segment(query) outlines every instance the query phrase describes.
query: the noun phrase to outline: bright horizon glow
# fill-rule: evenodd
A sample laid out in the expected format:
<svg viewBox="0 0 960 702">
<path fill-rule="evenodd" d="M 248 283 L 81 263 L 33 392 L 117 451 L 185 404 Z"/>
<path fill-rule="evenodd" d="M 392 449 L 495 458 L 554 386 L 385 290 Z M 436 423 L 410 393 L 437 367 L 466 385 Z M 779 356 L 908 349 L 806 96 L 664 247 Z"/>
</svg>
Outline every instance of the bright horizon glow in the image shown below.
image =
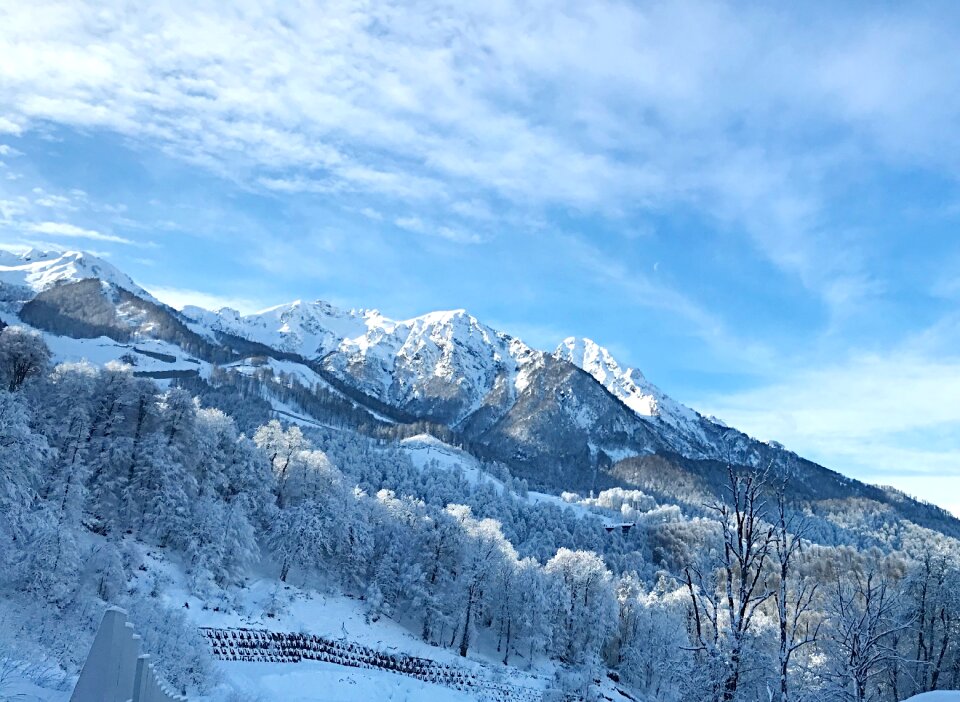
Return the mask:
<svg viewBox="0 0 960 702">
<path fill-rule="evenodd" d="M 960 131 L 960 8 L 950 2 L 891 8 L 870 3 L 749 6 L 724 2 L 446 3 L 384 2 L 360 12 L 348 3 L 326 2 L 306 9 L 281 3 L 233 8 L 174 3 L 134 13 L 114 2 L 13 3 L 0 18 L 0 244 L 93 249 L 172 304 L 229 305 L 247 311 L 294 299 L 324 299 L 342 307 L 377 307 L 396 319 L 457 307 L 540 348 L 553 349 L 565 336 L 589 336 L 679 400 L 761 439 L 774 439 L 804 456 L 866 481 L 891 485 L 960 513 Z"/>
</svg>

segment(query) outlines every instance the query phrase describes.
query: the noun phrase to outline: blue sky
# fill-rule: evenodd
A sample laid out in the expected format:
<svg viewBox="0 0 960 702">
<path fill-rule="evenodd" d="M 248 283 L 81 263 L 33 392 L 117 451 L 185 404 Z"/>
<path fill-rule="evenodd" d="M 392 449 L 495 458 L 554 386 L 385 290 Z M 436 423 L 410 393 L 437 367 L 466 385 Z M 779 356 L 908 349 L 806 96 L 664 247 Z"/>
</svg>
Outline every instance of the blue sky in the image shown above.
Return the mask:
<svg viewBox="0 0 960 702">
<path fill-rule="evenodd" d="M 591 336 L 675 397 L 761 438 L 770 438 L 832 467 L 871 481 L 891 484 L 960 512 L 960 89 L 960 8 L 954 3 L 802 3 L 643 2 L 451 2 L 410 0 L 402 2 L 166 3 L 146 10 L 109 2 L 7 3 L 0 17 L 0 243 L 99 251 L 173 305 L 188 302 L 250 310 L 296 298 L 322 298 L 347 307 L 376 307 L 396 318 L 461 306 L 488 323 L 548 349 L 568 335 Z"/>
</svg>

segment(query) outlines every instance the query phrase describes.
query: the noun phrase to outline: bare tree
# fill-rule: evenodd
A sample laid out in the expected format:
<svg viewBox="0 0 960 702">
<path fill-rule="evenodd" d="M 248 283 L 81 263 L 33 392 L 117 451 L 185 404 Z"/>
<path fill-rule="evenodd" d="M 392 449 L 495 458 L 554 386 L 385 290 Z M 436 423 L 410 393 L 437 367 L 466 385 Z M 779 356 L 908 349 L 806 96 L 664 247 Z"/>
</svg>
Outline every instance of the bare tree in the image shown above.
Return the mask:
<svg viewBox="0 0 960 702">
<path fill-rule="evenodd" d="M 793 654 L 802 648 L 816 643 L 821 623 L 812 624 L 809 616 L 818 586 L 816 582 L 806 578 L 796 578 L 792 573 L 793 561 L 803 548 L 803 540 L 809 524 L 802 518 L 791 518 L 787 513 L 785 496 L 782 490 L 778 496 L 776 522 L 773 535 L 774 547 L 779 573 L 778 587 L 774 595 L 777 609 L 779 640 L 778 650 L 780 702 L 789 702 L 789 671 Z"/>
<path fill-rule="evenodd" d="M 835 668 L 829 675 L 836 687 L 840 699 L 862 702 L 872 698 L 868 685 L 875 676 L 884 671 L 887 665 L 899 656 L 890 639 L 897 633 L 909 627 L 911 623 L 898 616 L 899 604 L 896 596 L 889 588 L 888 579 L 873 570 L 864 575 L 853 573 L 845 579 L 838 574 L 830 613 L 831 625 L 830 638 L 835 649 L 833 653 Z"/>
<path fill-rule="evenodd" d="M 725 498 L 707 506 L 716 514 L 721 527 L 723 548 L 710 570 L 691 567 L 685 568 L 685 581 L 692 605 L 696 651 L 704 652 L 715 666 L 718 676 L 713 685 L 713 698 L 726 702 L 734 699 L 742 677 L 744 648 L 755 614 L 762 605 L 774 596 L 775 592 L 766 587 L 765 568 L 775 542 L 775 530 L 764 518 L 765 503 L 763 496 L 766 485 L 765 476 L 755 473 L 741 474 L 729 467 Z"/>
<path fill-rule="evenodd" d="M 914 627 L 915 642 L 913 646 L 913 694 L 939 689 L 945 666 L 949 662 L 947 655 L 954 647 L 954 640 L 957 630 L 956 613 L 960 607 L 960 597 L 957 593 L 960 582 L 960 575 L 947 550 L 931 549 L 922 555 L 907 578 L 906 593 Z"/>
</svg>

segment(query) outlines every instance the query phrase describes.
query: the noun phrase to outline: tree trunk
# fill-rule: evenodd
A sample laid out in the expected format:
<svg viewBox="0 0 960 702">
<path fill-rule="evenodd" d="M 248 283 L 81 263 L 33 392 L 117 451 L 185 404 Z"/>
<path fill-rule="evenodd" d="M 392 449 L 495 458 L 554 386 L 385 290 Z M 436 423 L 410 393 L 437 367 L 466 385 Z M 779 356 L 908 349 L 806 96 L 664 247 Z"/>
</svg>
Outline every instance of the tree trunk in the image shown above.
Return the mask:
<svg viewBox="0 0 960 702">
<path fill-rule="evenodd" d="M 468 652 L 470 631 L 474 594 L 473 593 L 473 588 L 470 588 L 468 596 L 463 634 L 460 642 L 459 653 L 461 657 L 466 657 Z"/>
<path fill-rule="evenodd" d="M 503 665 L 508 665 L 508 661 L 510 652 L 511 640 L 511 621 L 508 617 L 506 631 L 506 640 L 505 651 L 503 661 Z"/>
</svg>

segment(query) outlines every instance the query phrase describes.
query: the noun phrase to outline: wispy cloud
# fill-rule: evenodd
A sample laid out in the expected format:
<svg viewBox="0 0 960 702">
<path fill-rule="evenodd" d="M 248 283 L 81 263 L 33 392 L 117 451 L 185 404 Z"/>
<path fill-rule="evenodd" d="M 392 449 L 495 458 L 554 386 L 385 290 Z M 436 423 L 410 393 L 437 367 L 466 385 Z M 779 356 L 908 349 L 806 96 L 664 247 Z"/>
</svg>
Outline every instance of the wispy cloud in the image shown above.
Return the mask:
<svg viewBox="0 0 960 702">
<path fill-rule="evenodd" d="M 244 314 L 250 313 L 265 309 L 268 305 L 261 301 L 248 298 L 229 295 L 221 295 L 205 291 L 161 285 L 148 285 L 144 287 L 159 300 L 176 309 L 180 310 L 189 305 L 195 306 L 214 311 L 226 307 L 236 310 Z"/>
<path fill-rule="evenodd" d="M 136 243 L 128 239 L 110 234 L 102 233 L 91 229 L 87 229 L 65 222 L 52 222 L 48 221 L 26 224 L 23 228 L 33 233 L 65 238 L 75 238 L 129 245 Z"/>
<path fill-rule="evenodd" d="M 0 114 L 0 134 L 7 134 L 18 135 L 22 133 L 22 128 L 19 124 L 8 118 Z"/>
<path fill-rule="evenodd" d="M 612 0 L 532 6 L 511 2 L 478 5 L 386 2 L 362 9 L 334 1 L 296 10 L 281 3 L 234 8 L 167 5 L 142 14 L 80 1 L 55 4 L 20 3 L 7 13 L 0 35 L 3 129 L 15 134 L 38 120 L 104 128 L 156 141 L 168 150 L 229 176 L 278 192 L 355 193 L 428 203 L 416 216 L 441 222 L 443 211 L 468 218 L 489 216 L 493 199 L 524 209 L 562 205 L 609 215 L 672 203 L 700 206 L 751 231 L 761 249 L 834 305 L 856 297 L 873 284 L 857 270 L 820 271 L 811 262 L 823 252 L 816 229 L 823 183 L 834 171 L 837 152 L 862 161 L 864 141 L 882 158 L 954 171 L 960 144 L 949 136 L 960 111 L 960 72 L 947 22 L 929 22 L 906 7 L 833 13 L 829 22 L 806 5 L 779 12 L 703 0 L 634 6 Z"/>
<path fill-rule="evenodd" d="M 775 439 L 804 456 L 820 460 L 831 467 L 879 483 L 897 483 L 897 475 L 960 476 L 960 402 L 960 357 L 930 352 L 912 343 L 884 354 L 858 353 L 823 367 L 783 368 L 779 377 L 748 391 L 702 398 L 695 406 L 761 439 Z"/>
<path fill-rule="evenodd" d="M 415 216 L 395 218 L 394 223 L 399 228 L 407 231 L 439 238 L 452 242 L 464 244 L 477 244 L 482 243 L 484 239 L 480 234 L 445 225 L 436 225 L 430 222 L 426 222 Z"/>
<path fill-rule="evenodd" d="M 676 319 L 690 334 L 706 342 L 733 367 L 749 368 L 753 372 L 769 371 L 775 361 L 772 352 L 764 345 L 737 334 L 726 325 L 721 317 L 666 280 L 655 280 L 644 272 L 629 268 L 614 257 L 605 253 L 581 237 L 566 234 L 560 238 L 565 249 L 572 253 L 572 257 L 577 263 L 580 273 L 601 281 L 613 296 L 627 296 L 633 305 L 656 310 Z"/>
</svg>

